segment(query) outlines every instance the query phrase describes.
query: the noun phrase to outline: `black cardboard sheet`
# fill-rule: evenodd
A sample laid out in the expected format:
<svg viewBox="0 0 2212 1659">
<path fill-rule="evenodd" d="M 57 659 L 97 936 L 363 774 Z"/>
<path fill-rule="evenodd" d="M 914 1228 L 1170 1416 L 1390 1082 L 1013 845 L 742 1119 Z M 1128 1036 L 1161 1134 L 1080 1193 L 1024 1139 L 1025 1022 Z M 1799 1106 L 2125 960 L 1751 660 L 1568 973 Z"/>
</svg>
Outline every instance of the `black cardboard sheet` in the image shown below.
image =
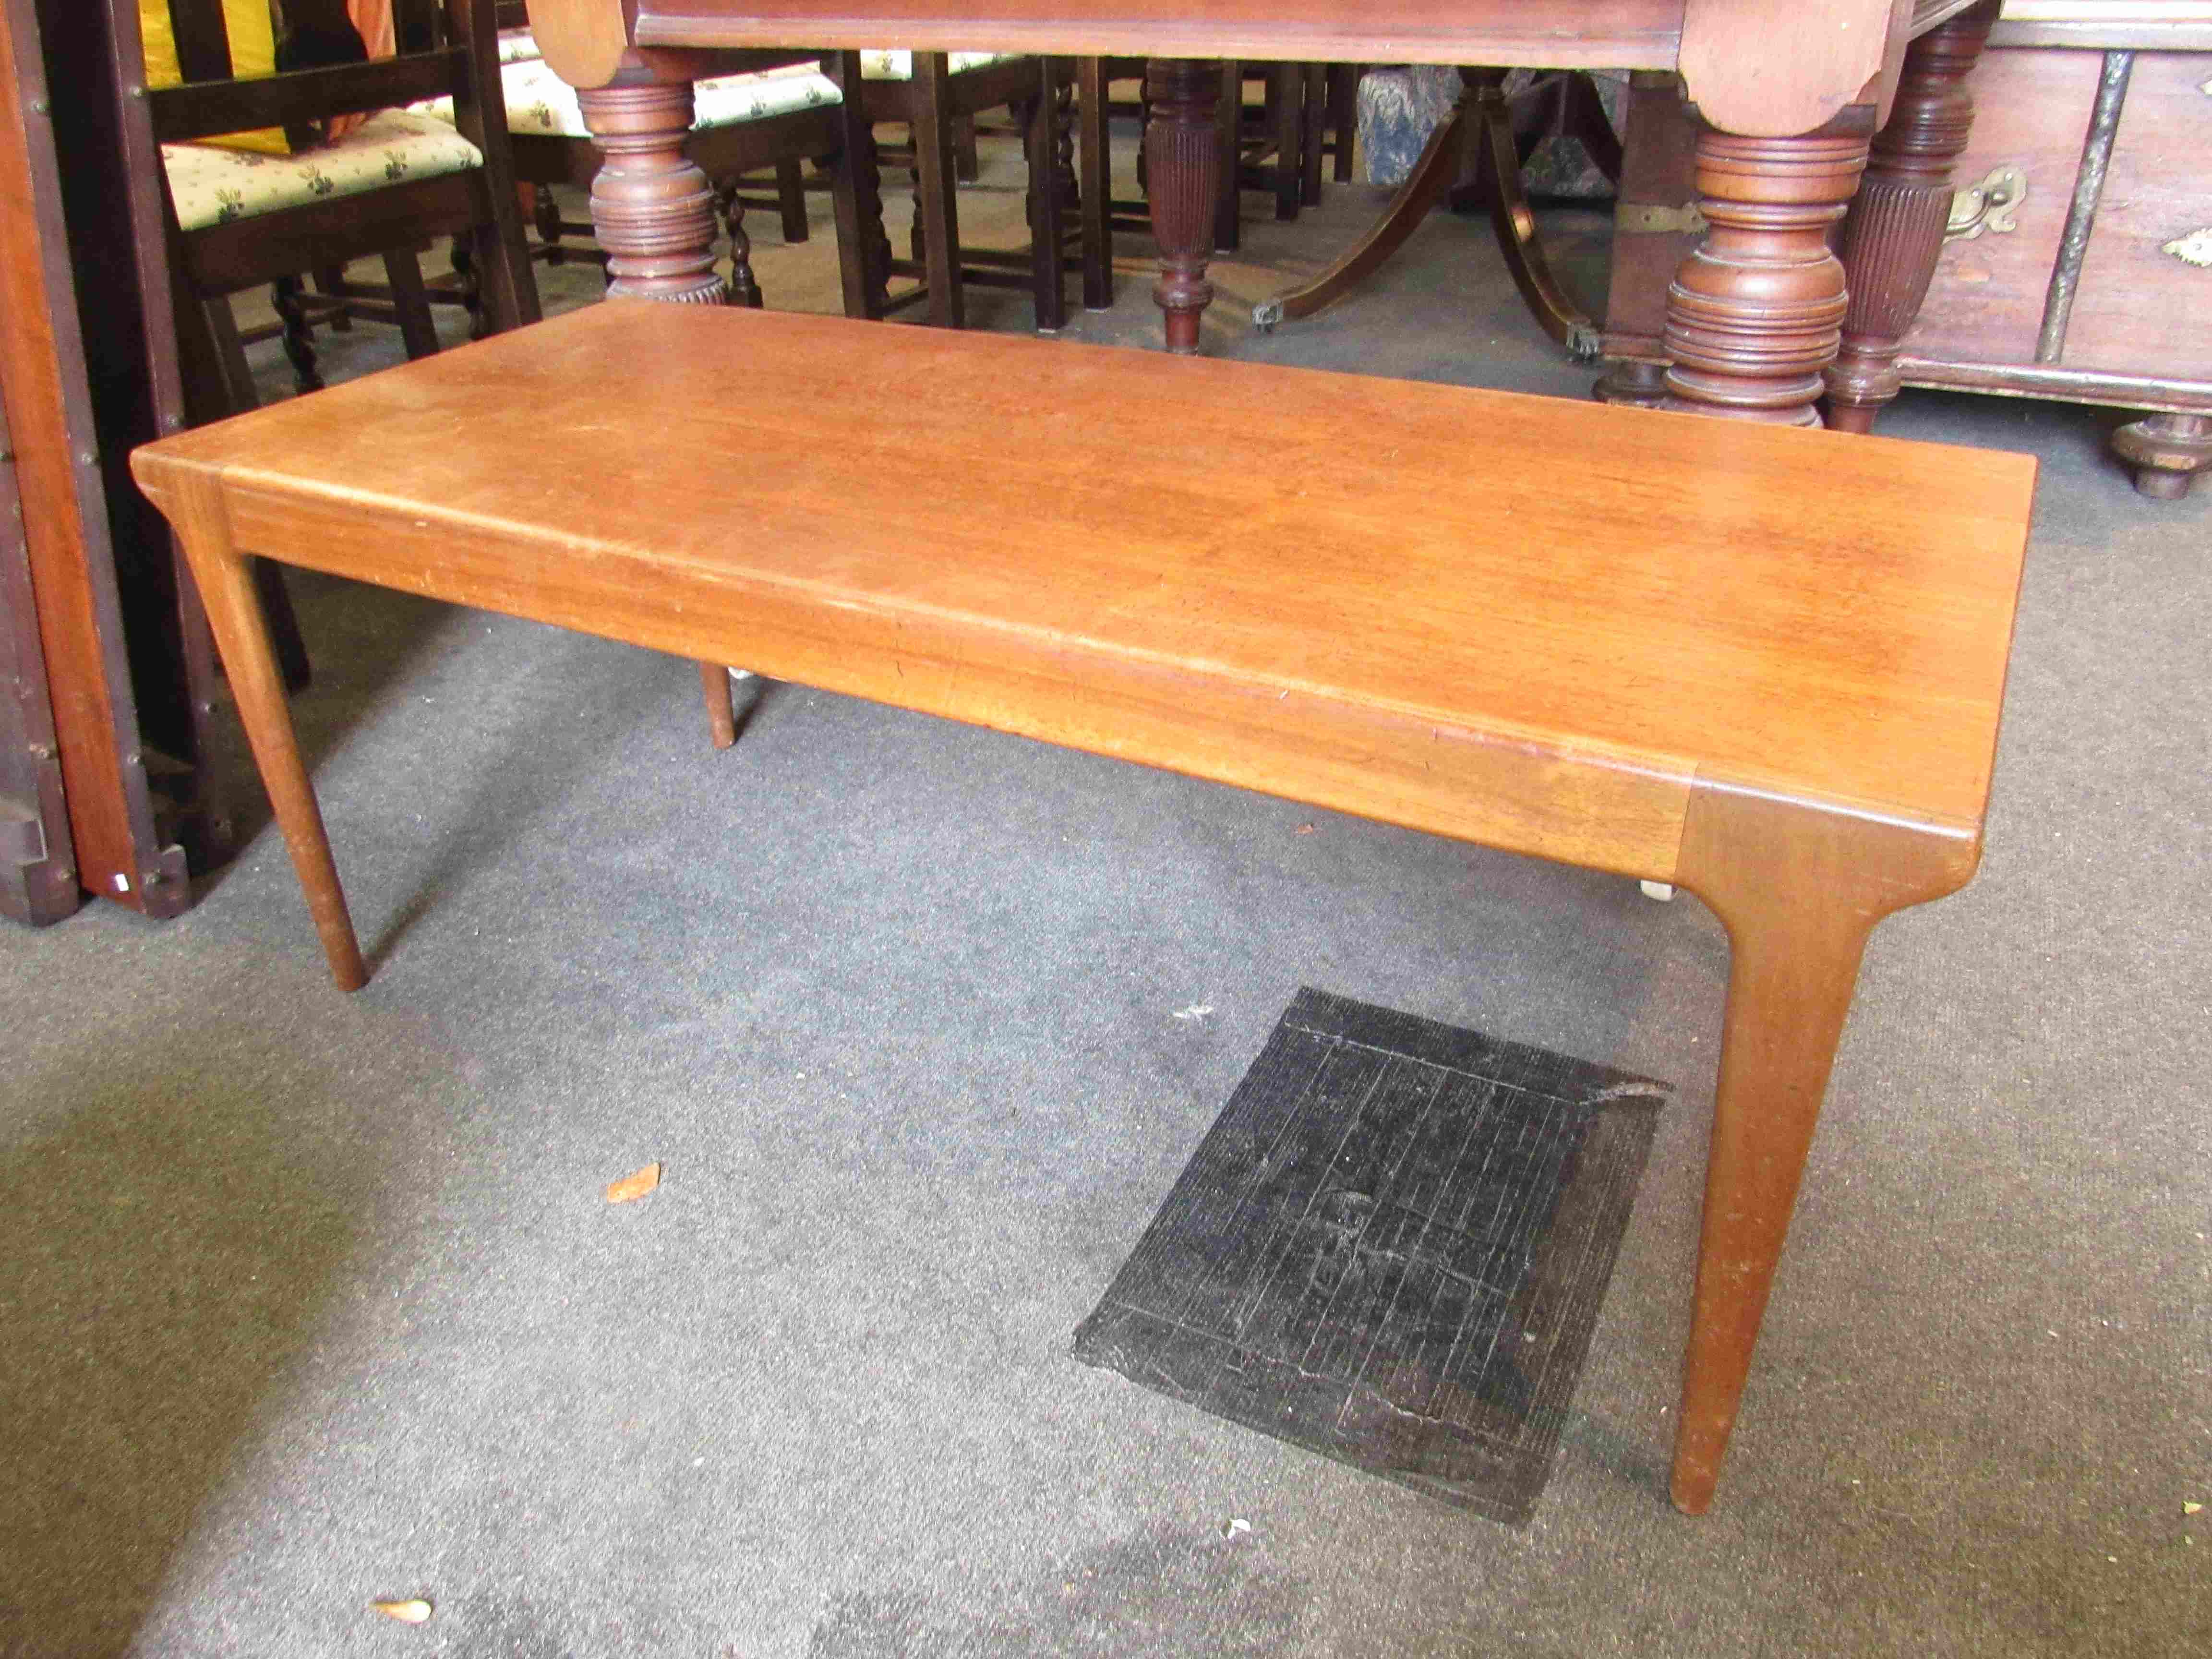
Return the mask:
<svg viewBox="0 0 2212 1659">
<path fill-rule="evenodd" d="M 1526 1522 L 1546 1483 L 1668 1085 L 1306 988 L 1299 992 L 1075 1341 L 1075 1356 L 1203 1410 L 1511 1524 Z"/>
</svg>

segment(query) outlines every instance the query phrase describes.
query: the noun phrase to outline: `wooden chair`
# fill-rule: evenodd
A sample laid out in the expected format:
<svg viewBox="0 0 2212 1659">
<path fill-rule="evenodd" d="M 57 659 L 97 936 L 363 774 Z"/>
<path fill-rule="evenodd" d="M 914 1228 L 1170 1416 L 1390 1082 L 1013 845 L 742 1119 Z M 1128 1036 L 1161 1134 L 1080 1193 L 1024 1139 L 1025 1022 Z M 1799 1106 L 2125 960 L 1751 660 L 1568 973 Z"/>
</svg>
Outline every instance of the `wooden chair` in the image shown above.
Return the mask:
<svg viewBox="0 0 2212 1659">
<path fill-rule="evenodd" d="M 137 0 L 106 0 L 115 34 L 139 264 L 149 307 L 158 417 L 166 429 L 252 406 L 256 400 L 228 302 L 232 294 L 380 255 L 390 279 L 390 309 L 412 357 L 437 349 L 416 251 L 439 237 L 452 237 L 477 282 L 489 327 L 502 330 L 538 318 L 503 124 L 483 118 L 496 82 L 491 11 L 486 0 L 397 0 L 402 43 L 425 40 L 426 47 L 387 59 L 237 78 L 205 33 L 223 21 L 209 5 L 172 0 L 168 9 L 184 82 L 147 87 Z M 203 141 L 272 128 L 285 132 L 290 155 L 240 149 Z M 338 0 L 287 0 L 290 20 L 343 12 Z M 439 95 L 453 100 L 455 120 L 444 124 L 403 107 Z M 336 143 L 319 140 L 331 118 L 357 113 L 369 118 Z M 211 77 L 196 73 L 215 63 L 225 71 Z"/>
<path fill-rule="evenodd" d="M 381 255 L 391 282 L 390 312 L 412 357 L 437 349 L 416 251 L 441 235 L 468 252 L 490 326 L 502 330 L 538 319 L 503 125 L 483 120 L 494 60 L 490 9 L 478 0 L 397 0 L 403 41 L 424 46 L 392 58 L 274 73 L 234 75 L 222 14 L 205 0 L 171 0 L 167 11 L 180 82 L 150 85 L 138 0 L 105 0 L 112 32 L 134 260 L 145 313 L 149 376 L 156 429 L 167 434 L 251 408 L 258 401 L 228 301 L 236 292 L 278 283 L 296 292 L 298 275 Z M 211 696 L 215 669 L 204 619 L 187 579 L 180 579 L 177 617 L 189 677 Z M 261 581 L 290 686 L 305 685 L 309 670 L 287 596 L 271 568 Z M 439 94 L 453 98 L 457 118 L 452 125 L 404 114 L 398 106 Z M 287 0 L 289 18 L 343 21 L 343 0 Z M 319 142 L 334 116 L 368 114 L 357 131 L 333 143 Z M 243 133 L 267 133 L 258 150 L 220 147 L 201 141 Z"/>
<path fill-rule="evenodd" d="M 867 129 L 884 121 L 904 125 L 911 136 L 908 146 L 887 155 L 907 162 L 914 180 L 915 216 L 909 257 L 895 256 L 878 222 L 862 227 L 858 247 L 841 247 L 850 295 L 857 283 L 866 297 L 857 314 L 878 317 L 920 304 L 933 325 L 963 326 L 967 285 L 1025 289 L 1032 294 L 1036 329 L 1053 332 L 1066 322 L 1066 273 L 1071 263 L 1081 264 L 1085 307 L 1100 309 L 1112 303 L 1104 187 L 1085 192 L 1078 183 L 1073 130 L 1077 60 L 995 53 L 918 53 L 878 51 L 839 54 L 836 61 L 848 100 L 860 87 Z M 964 246 L 960 240 L 957 202 L 960 143 L 977 115 L 1004 106 L 1023 134 L 1029 167 L 1029 246 L 1018 252 Z M 879 201 L 876 152 L 847 159 L 863 175 L 862 197 Z M 888 285 L 893 276 L 914 277 L 915 285 L 893 295 Z M 1087 139 L 1084 169 L 1094 170 Z M 1095 170 L 1104 177 L 1101 148 Z"/>
</svg>

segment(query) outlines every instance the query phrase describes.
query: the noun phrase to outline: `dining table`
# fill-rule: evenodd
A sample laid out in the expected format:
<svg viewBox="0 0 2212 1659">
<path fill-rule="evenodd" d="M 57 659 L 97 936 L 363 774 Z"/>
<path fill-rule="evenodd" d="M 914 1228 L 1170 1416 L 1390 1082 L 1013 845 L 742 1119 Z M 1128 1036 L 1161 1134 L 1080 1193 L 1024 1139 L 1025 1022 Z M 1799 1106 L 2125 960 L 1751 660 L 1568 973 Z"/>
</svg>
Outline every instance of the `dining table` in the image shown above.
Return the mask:
<svg viewBox="0 0 2212 1659">
<path fill-rule="evenodd" d="M 1145 163 L 1167 349 L 1195 353 L 1206 306 L 1222 143 L 1215 119 L 1224 60 L 1646 70 L 1677 74 L 1696 116 L 1696 199 L 1666 209 L 1704 234 L 1667 287 L 1663 381 L 1654 377 L 1648 402 L 1678 410 L 1801 425 L 1819 424 L 1821 398 L 1853 408 L 1893 395 L 1894 357 L 1939 257 L 1951 198 L 1950 164 L 1965 145 L 1972 108 L 1963 85 L 1997 9 L 1996 0 L 527 0 L 527 14 L 547 64 L 574 88 L 605 161 L 592 189 L 592 213 L 616 298 L 718 304 L 725 286 L 712 261 L 716 223 L 710 184 L 685 153 L 695 81 L 755 63 L 763 49 L 1002 51 L 1145 59 Z M 870 178 L 859 208 L 880 212 Z"/>
</svg>

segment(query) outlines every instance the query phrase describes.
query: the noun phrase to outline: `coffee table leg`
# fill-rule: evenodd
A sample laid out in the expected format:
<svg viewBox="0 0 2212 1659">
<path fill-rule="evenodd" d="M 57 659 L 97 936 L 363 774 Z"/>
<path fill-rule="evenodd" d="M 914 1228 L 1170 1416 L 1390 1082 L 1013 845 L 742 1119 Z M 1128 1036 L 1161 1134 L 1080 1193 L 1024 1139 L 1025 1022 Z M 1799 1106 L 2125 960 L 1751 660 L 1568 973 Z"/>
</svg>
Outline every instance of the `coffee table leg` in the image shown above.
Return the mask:
<svg viewBox="0 0 2212 1659">
<path fill-rule="evenodd" d="M 1955 890 L 1971 876 L 1978 856 L 1978 839 L 1868 819 L 1791 801 L 1701 783 L 1693 792 L 1677 875 L 1719 915 L 1731 936 L 1732 961 L 1689 1346 L 1685 1366 L 1672 1480 L 1673 1503 L 1686 1514 L 1702 1514 L 1712 1499 L 1868 935 L 1883 915 Z"/>
<path fill-rule="evenodd" d="M 179 538 L 191 564 L 245 729 L 322 943 L 333 979 L 342 991 L 359 990 L 368 980 L 319 811 L 291 720 L 287 696 L 250 562 L 231 546 L 224 515 L 211 482 L 204 502 L 175 505 Z"/>
<path fill-rule="evenodd" d="M 1200 319 L 1215 292 L 1205 275 L 1212 245 L 1215 207 L 1222 160 L 1214 114 L 1221 94 L 1223 66 L 1212 61 L 1158 58 L 1147 60 L 1145 88 L 1151 111 L 1144 137 L 1146 184 L 1163 271 L 1152 295 L 1164 313 L 1166 348 L 1171 353 L 1193 356 L 1198 351 Z"/>
</svg>

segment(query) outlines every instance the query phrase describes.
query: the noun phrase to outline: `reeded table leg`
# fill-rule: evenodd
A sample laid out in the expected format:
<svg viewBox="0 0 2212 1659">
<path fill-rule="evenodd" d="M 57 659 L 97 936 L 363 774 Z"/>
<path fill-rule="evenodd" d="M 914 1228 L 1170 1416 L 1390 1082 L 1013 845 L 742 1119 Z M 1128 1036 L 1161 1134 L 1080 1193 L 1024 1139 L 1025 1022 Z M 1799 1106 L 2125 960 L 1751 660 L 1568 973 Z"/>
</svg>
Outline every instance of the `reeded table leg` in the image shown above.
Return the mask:
<svg viewBox="0 0 2212 1659">
<path fill-rule="evenodd" d="M 1788 424 L 1817 425 L 1822 371 L 1838 355 L 1845 307 L 1844 271 L 1828 246 L 1829 228 L 1843 216 L 1866 163 L 1873 111 L 1856 106 L 1815 133 L 1789 138 L 1747 138 L 1703 127 L 1697 141 L 1696 174 L 1700 210 L 1712 226 L 1705 242 L 1682 264 L 1670 288 L 1663 338 L 1673 365 L 1668 374 L 1668 408 Z"/>
<path fill-rule="evenodd" d="M 1953 198 L 1953 167 L 1968 142 L 1974 110 L 1966 83 L 1996 17 L 1997 0 L 1984 3 L 1929 31 L 1909 46 L 1890 119 L 1873 141 L 1869 167 L 1849 211 L 1840 247 L 1850 295 L 1839 356 L 1825 372 L 1832 428 L 1869 432 L 1877 415 L 1902 389 L 1895 362 L 1905 336 L 1916 319 L 1940 258 Z"/>
<path fill-rule="evenodd" d="M 1686 1514 L 1702 1514 L 1712 1499 L 1868 935 L 1886 914 L 1954 890 L 1972 875 L 1979 842 L 1702 782 L 1692 792 L 1676 878 L 1704 897 L 1729 928 L 1732 960 L 1689 1345 L 1685 1366 L 1672 1485 L 1674 1504 Z"/>
<path fill-rule="evenodd" d="M 1222 157 L 1214 115 L 1221 95 L 1222 66 L 1210 61 L 1156 58 L 1148 60 L 1145 86 L 1151 110 L 1143 140 L 1152 223 L 1161 257 L 1162 272 L 1152 295 L 1164 313 L 1166 347 L 1170 353 L 1194 355 L 1198 351 L 1200 316 L 1214 295 L 1205 273 L 1212 246 L 1215 208 Z"/>
</svg>

